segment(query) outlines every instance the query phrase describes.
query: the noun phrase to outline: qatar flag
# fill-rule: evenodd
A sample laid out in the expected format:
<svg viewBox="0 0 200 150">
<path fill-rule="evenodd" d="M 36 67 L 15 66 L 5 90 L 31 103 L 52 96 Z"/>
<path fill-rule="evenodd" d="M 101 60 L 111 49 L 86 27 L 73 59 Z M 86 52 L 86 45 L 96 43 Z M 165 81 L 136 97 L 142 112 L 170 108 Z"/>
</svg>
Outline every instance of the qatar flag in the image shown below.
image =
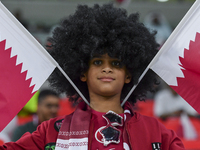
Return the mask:
<svg viewBox="0 0 200 150">
<path fill-rule="evenodd" d="M 160 50 L 159 52 L 150 64 L 149 67 L 155 72 L 170 86 L 184 99 L 200 114 L 200 91 L 199 93 L 200 87 L 200 1 L 198 0 L 193 5 L 181 21 Z"/>
<path fill-rule="evenodd" d="M 6 126 L 21 109 L 41 86 L 49 76 L 55 68 L 57 64 L 43 47 L 33 37 L 0 2 L 0 121 L 1 119 L 0 127 L 0 131 Z"/>
</svg>

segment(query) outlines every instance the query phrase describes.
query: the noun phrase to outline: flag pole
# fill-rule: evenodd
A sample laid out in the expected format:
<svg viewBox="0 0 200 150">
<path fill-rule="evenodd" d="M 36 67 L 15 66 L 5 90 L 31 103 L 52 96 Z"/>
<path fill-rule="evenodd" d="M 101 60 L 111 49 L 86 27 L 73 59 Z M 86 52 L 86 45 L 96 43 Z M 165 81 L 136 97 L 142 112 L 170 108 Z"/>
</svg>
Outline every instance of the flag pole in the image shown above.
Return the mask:
<svg viewBox="0 0 200 150">
<path fill-rule="evenodd" d="M 89 103 L 85 97 L 77 87 L 66 73 L 60 66 L 52 56 L 43 48 L 44 49 L 43 53 L 44 52 L 47 57 L 48 55 L 48 57 L 52 62 L 61 72 L 70 83 L 77 92 L 85 102 L 86 104 L 91 105 Z M 42 47 L 41 44 L 40 46 Z"/>
<path fill-rule="evenodd" d="M 184 24 L 186 24 L 189 17 L 190 16 L 197 10 L 198 6 L 198 5 L 200 2 L 200 0 L 196 0 L 198 1 L 195 1 L 191 8 L 189 10 L 180 22 L 172 33 L 167 40 L 163 45 L 161 49 L 160 49 L 156 55 L 149 64 L 142 74 L 138 80 L 138 83 L 134 85 L 133 86 L 121 104 L 121 106 L 123 106 L 130 96 L 140 82 L 144 76 L 150 68 L 152 65 L 153 64 L 159 59 L 160 55 L 166 51 L 170 45 L 171 42 L 176 38 L 177 38 L 178 35 L 181 31 L 184 26 Z"/>
<path fill-rule="evenodd" d="M 133 86 L 125 98 L 121 104 L 121 106 L 123 106 L 130 96 L 140 82 L 149 69 L 149 67 L 147 67 L 139 78 L 138 81 L 138 83 L 134 85 Z"/>
<path fill-rule="evenodd" d="M 57 67 L 66 78 L 74 88 L 77 92 L 82 98 L 85 102 L 86 104 L 90 105 L 86 98 L 84 96 L 73 82 L 69 77 L 59 65 L 57 65 Z"/>
</svg>

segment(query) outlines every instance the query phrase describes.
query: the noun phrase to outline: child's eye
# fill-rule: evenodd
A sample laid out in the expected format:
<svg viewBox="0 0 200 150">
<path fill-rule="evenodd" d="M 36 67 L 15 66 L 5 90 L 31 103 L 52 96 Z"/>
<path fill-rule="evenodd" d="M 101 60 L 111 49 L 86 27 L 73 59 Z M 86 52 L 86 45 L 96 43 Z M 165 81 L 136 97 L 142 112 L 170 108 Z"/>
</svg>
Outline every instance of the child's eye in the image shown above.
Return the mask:
<svg viewBox="0 0 200 150">
<path fill-rule="evenodd" d="M 93 64 L 96 65 L 101 65 L 102 63 L 102 61 L 100 60 L 97 60 L 93 61 Z"/>
<path fill-rule="evenodd" d="M 122 66 L 122 63 L 119 61 L 113 61 L 112 64 L 113 66 L 120 67 Z"/>
</svg>

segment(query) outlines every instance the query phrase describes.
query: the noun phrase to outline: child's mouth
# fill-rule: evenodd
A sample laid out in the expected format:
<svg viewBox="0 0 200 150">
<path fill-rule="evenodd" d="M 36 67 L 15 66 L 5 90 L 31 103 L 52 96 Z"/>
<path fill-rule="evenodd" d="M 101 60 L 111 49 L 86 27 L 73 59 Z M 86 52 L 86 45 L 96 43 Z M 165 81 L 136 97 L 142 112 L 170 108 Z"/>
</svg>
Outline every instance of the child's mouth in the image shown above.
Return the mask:
<svg viewBox="0 0 200 150">
<path fill-rule="evenodd" d="M 110 82 L 114 80 L 114 78 L 110 77 L 102 77 L 98 79 L 104 82 Z"/>
</svg>

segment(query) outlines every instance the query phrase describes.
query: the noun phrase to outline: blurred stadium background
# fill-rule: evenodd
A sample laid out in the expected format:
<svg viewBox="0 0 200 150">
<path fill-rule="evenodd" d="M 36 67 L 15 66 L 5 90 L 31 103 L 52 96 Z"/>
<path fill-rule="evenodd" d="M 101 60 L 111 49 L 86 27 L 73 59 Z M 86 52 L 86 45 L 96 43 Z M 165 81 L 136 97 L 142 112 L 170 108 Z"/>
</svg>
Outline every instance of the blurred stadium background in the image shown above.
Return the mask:
<svg viewBox="0 0 200 150">
<path fill-rule="evenodd" d="M 42 44 L 44 44 L 46 36 L 50 31 L 51 27 L 58 23 L 64 17 L 74 12 L 77 4 L 85 4 L 92 5 L 96 3 L 102 4 L 104 3 L 113 2 L 120 7 L 124 7 L 130 13 L 135 12 L 139 12 L 141 21 L 143 21 L 145 16 L 152 11 L 160 11 L 165 16 L 172 28 L 175 28 L 176 26 L 191 6 L 195 0 L 0 0 L 8 9 L 12 14 L 16 15 L 20 15 L 20 19 L 26 24 L 29 31 L 38 38 Z M 122 5 L 124 1 L 127 1 L 127 4 Z"/>
</svg>

